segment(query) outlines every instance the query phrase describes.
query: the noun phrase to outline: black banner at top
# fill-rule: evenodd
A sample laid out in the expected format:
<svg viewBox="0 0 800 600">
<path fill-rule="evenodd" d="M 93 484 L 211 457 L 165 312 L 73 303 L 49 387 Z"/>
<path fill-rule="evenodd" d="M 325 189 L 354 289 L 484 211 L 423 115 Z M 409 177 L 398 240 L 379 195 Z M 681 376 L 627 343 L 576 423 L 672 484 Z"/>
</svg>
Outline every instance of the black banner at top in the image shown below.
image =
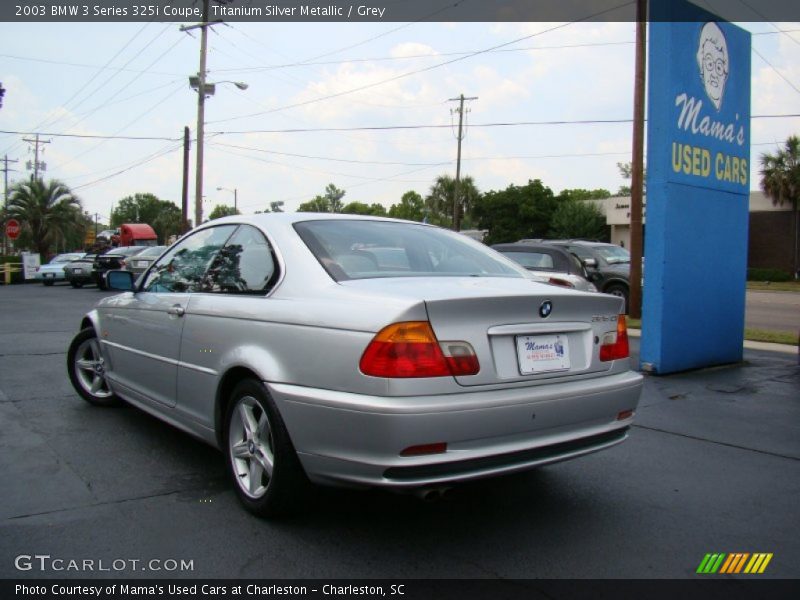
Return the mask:
<svg viewBox="0 0 800 600">
<path fill-rule="evenodd" d="M 635 20 L 636 0 L 281 0 L 209 0 L 209 21 L 252 22 L 406 22 L 426 21 L 435 22 L 623 22 Z M 204 0 L 4 0 L 0 5 L 0 22 L 108 22 L 149 21 L 189 23 L 202 21 Z M 697 5 L 729 21 L 762 22 L 800 21 L 800 0 L 694 0 Z"/>
</svg>

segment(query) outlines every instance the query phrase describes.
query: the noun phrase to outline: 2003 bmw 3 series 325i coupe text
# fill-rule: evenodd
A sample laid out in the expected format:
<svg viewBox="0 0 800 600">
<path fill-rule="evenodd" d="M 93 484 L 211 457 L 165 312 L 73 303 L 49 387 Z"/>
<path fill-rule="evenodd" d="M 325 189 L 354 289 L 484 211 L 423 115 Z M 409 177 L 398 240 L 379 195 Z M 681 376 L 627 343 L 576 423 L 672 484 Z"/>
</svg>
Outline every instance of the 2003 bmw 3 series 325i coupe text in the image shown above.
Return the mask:
<svg viewBox="0 0 800 600">
<path fill-rule="evenodd" d="M 620 298 L 576 291 L 532 281 L 521 266 L 468 237 L 424 224 L 368 217 L 299 213 L 227 217 L 202 225 L 178 241 L 135 282 L 130 272 L 109 271 L 108 286 L 125 292 L 103 300 L 85 317 L 68 353 L 69 376 L 78 394 L 95 405 L 109 405 L 124 400 L 222 449 L 238 496 L 248 509 L 260 515 L 277 515 L 292 507 L 310 482 L 401 490 L 435 490 L 459 481 L 522 470 L 607 448 L 624 440 L 640 395 L 643 378 L 629 368 L 627 333 Z"/>
</svg>

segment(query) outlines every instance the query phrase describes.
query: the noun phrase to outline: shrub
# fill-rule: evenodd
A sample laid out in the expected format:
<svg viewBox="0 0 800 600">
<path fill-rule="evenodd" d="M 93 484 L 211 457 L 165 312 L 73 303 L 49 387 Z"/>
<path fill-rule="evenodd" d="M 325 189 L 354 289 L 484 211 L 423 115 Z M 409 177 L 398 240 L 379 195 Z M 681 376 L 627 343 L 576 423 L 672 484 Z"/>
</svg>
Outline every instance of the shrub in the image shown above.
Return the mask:
<svg viewBox="0 0 800 600">
<path fill-rule="evenodd" d="M 779 282 L 790 281 L 792 278 L 790 274 L 780 269 L 768 268 L 751 268 L 747 270 L 747 281 L 768 281 Z"/>
</svg>

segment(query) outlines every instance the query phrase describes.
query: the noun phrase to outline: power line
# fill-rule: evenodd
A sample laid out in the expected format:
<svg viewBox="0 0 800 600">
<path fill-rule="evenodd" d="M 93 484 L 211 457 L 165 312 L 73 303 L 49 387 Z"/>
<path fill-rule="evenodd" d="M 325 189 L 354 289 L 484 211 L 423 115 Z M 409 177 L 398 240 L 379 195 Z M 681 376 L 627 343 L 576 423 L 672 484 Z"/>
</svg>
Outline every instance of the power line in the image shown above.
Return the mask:
<svg viewBox="0 0 800 600">
<path fill-rule="evenodd" d="M 752 51 L 764 61 L 778 76 L 782 79 L 795 91 L 800 94 L 800 89 L 786 77 L 773 65 L 753 46 Z"/>
<path fill-rule="evenodd" d="M 148 22 L 143 25 L 108 61 L 75 92 L 64 102 L 59 105 L 66 108 L 69 104 L 74 99 L 94 81 L 101 73 L 151 24 Z M 33 130 L 41 129 L 45 124 L 52 120 L 52 116 L 56 109 L 52 109 L 37 125 L 33 127 Z M 9 148 L 15 148 L 19 143 L 18 141 Z M 56 118 L 50 125 L 55 124 L 60 118 Z"/>
<path fill-rule="evenodd" d="M 243 130 L 223 131 L 211 132 L 218 135 L 227 135 L 263 133 L 303 133 L 326 132 L 361 131 L 413 130 L 420 129 L 451 129 L 451 124 L 417 124 L 411 125 L 377 126 L 301 128 L 275 129 Z M 490 128 L 495 127 L 530 126 L 588 125 L 617 124 L 624 124 L 633 122 L 631 118 L 622 119 L 592 119 L 570 120 L 530 121 L 502 122 L 470 124 L 470 127 Z M 787 114 L 777 114 L 751 115 L 750 119 L 775 118 L 789 118 L 800 117 L 800 113 L 791 113 Z"/>
<path fill-rule="evenodd" d="M 345 58 L 331 61 L 299 62 L 293 62 L 253 67 L 242 67 L 222 69 L 217 69 L 211 72 L 220 73 L 243 73 L 285 69 L 300 66 L 318 66 L 333 65 L 345 63 L 399 61 L 414 59 L 433 59 L 450 56 L 461 56 L 473 54 L 476 50 L 467 50 L 465 51 L 458 51 L 396 56 L 366 57 Z M 570 49 L 631 45 L 636 42 L 632 41 L 609 41 L 607 42 L 592 42 L 572 44 L 541 46 L 530 46 L 519 48 L 508 48 L 493 50 L 486 53 L 510 53 L 534 51 Z M 774 31 L 752 33 L 753 36 L 784 34 L 800 32 L 800 29 L 783 30 Z M 787 36 L 795 41 L 793 37 Z"/>
<path fill-rule="evenodd" d="M 237 120 L 304 106 L 318 102 L 339 97 L 388 83 L 421 73 L 429 71 L 498 49 L 512 45 L 524 40 L 565 28 L 579 22 L 591 19 L 632 4 L 632 2 L 625 3 L 587 16 L 578 20 L 556 26 L 478 51 L 471 54 L 416 70 L 407 72 L 382 80 L 314 99 L 298 102 L 268 110 L 209 122 L 209 124 Z"/>
<path fill-rule="evenodd" d="M 398 166 L 433 166 L 443 164 L 439 163 L 414 163 L 391 161 L 376 161 L 349 159 L 334 157 L 329 157 L 282 152 L 252 147 L 216 142 L 214 145 L 222 147 L 259 152 L 263 153 L 296 158 L 300 158 L 357 164 L 387 165 Z"/>
<path fill-rule="evenodd" d="M 81 68 L 107 70 L 108 66 L 94 64 L 82 63 L 78 63 L 48 59 L 27 57 L 9 54 L 0 54 L 0 57 L 5 58 L 24 61 L 65 66 L 69 66 Z M 169 72 L 155 71 L 146 71 L 121 67 L 115 70 L 143 74 L 165 76 L 182 76 L 182 74 Z"/>
<path fill-rule="evenodd" d="M 354 131 L 372 131 L 422 129 L 449 129 L 452 125 L 440 124 L 423 125 L 374 126 L 329 128 L 301 128 L 225 131 L 207 132 L 208 136 L 241 135 L 259 133 L 304 133 Z M 529 121 L 470 124 L 470 127 L 498 127 L 521 126 L 556 125 L 607 124 L 618 124 L 630 123 L 633 119 L 594 119 L 592 120 L 575 120 Z M 50 132 L 39 132 L 40 135 L 53 137 L 99 139 L 142 141 L 181 141 L 181 137 L 155 136 L 134 136 L 91 134 L 74 134 Z M 750 119 L 794 118 L 800 117 L 800 113 L 788 113 L 786 114 L 773 114 L 751 115 Z M 35 131 L 25 130 L 0 130 L 0 134 L 15 135 L 34 135 Z M 264 149 L 241 147 L 252 150 L 266 152 L 271 152 Z M 325 158 L 323 157 L 307 156 L 307 158 Z M 306 157 L 301 154 L 297 157 Z M 750 145 L 759 145 L 754 143 Z"/>
<path fill-rule="evenodd" d="M 85 188 L 118 176 L 129 171 L 173 152 L 182 148 L 182 142 L 179 144 L 171 147 L 171 148 L 150 157 L 137 162 L 129 167 L 104 177 L 71 188 L 73 191 L 79 189 Z"/>
<path fill-rule="evenodd" d="M 131 140 L 135 140 L 176 141 L 183 138 L 160 137 L 152 136 L 128 136 L 108 135 L 72 134 L 48 132 L 44 132 L 39 135 L 54 137 L 77 138 L 100 139 Z M 27 135 L 32 135 L 35 133 L 31 131 L 0 130 L 0 134 Z"/>
</svg>

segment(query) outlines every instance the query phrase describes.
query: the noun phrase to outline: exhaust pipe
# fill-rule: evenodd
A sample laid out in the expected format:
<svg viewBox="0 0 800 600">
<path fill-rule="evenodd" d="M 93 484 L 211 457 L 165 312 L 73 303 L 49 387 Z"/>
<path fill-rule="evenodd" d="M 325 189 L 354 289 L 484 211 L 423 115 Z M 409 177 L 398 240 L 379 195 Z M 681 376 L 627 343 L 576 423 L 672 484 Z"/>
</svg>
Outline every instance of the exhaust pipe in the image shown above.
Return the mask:
<svg viewBox="0 0 800 600">
<path fill-rule="evenodd" d="M 434 487 L 432 488 L 421 488 L 413 491 L 414 495 L 426 502 L 433 503 L 442 500 L 452 488 L 446 487 Z"/>
</svg>

